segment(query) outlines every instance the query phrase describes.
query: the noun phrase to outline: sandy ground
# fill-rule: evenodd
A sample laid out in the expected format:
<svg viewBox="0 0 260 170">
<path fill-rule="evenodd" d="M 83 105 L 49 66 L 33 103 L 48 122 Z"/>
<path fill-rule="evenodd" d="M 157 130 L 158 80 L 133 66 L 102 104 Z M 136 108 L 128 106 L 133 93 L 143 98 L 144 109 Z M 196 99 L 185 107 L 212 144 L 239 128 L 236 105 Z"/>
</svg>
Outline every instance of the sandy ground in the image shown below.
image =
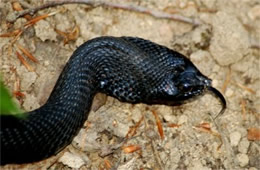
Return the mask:
<svg viewBox="0 0 260 170">
<path fill-rule="evenodd" d="M 213 122 L 212 117 L 218 113 L 221 107 L 218 101 L 212 96 L 207 94 L 193 102 L 177 107 L 172 107 L 155 105 L 149 106 L 143 104 L 133 105 L 120 102 L 113 98 L 101 95 L 94 100 L 95 105 L 92 110 L 86 125 L 80 132 L 71 145 L 58 155 L 38 163 L 21 166 L 7 166 L 1 168 L 48 169 L 187 169 L 191 170 L 226 169 L 246 169 L 255 170 L 260 169 L 259 141 L 249 138 L 251 128 L 259 128 L 260 96 L 260 51 L 254 46 L 260 43 L 260 2 L 256 0 L 190 0 L 157 0 L 141 1 L 121 1 L 119 2 L 138 5 L 153 9 L 200 19 L 204 23 L 194 29 L 192 25 L 170 20 L 156 18 L 143 14 L 121 10 L 101 7 L 94 8 L 84 5 L 66 5 L 47 9 L 37 12 L 36 16 L 56 11 L 60 12 L 39 22 L 25 31 L 15 43 L 27 48 L 39 61 L 39 63 L 27 62 L 36 70 L 31 72 L 27 70 L 17 57 L 15 51 L 18 47 L 14 46 L 10 51 L 10 42 L 13 38 L 0 38 L 0 71 L 11 92 L 16 90 L 15 85 L 19 81 L 21 92 L 26 96 L 19 102 L 23 109 L 27 111 L 37 108 L 45 102 L 60 72 L 73 51 L 82 43 L 95 37 L 110 35 L 115 36 L 138 36 L 165 45 L 188 56 L 202 72 L 213 80 L 213 86 L 221 90 L 226 85 L 223 93 L 227 101 L 228 105 L 227 111 Z M 20 18 L 11 26 L 5 19 L 13 11 L 10 1 L 0 1 L 0 35 L 20 27 L 26 22 L 26 18 Z M 55 28 L 68 33 L 76 25 L 79 29 L 79 35 L 76 40 L 70 41 L 64 45 L 62 36 L 55 32 Z M 135 126 L 143 117 L 135 135 L 122 144 L 130 128 Z M 159 135 L 155 118 L 152 112 L 156 112 L 162 124 L 164 133 L 164 140 Z M 136 152 L 126 154 L 122 148 L 131 145 L 141 147 Z M 195 128 L 200 125 L 210 125 L 211 133 L 202 128 Z M 25 1 L 36 7 L 40 2 L 35 1 L 31 2 Z"/>
</svg>

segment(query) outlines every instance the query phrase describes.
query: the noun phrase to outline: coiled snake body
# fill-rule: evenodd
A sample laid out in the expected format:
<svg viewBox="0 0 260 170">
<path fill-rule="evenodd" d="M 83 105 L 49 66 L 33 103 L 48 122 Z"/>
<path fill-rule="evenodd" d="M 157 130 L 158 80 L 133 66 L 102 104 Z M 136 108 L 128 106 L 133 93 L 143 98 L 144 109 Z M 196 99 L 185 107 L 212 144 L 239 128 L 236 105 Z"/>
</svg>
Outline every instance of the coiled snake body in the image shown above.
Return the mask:
<svg viewBox="0 0 260 170">
<path fill-rule="evenodd" d="M 151 104 L 155 103 L 171 105 L 182 103 L 187 100 L 204 93 L 206 91 L 210 91 L 219 97 L 222 102 L 223 107 L 221 112 L 223 112 L 226 106 L 224 97 L 215 89 L 211 85 L 211 80 L 201 74 L 199 70 L 185 57 L 179 53 L 165 47 L 143 39 L 131 37 L 100 37 L 86 42 L 75 51 L 64 68 L 46 104 L 37 109 L 27 113 L 25 118 L 20 118 L 13 116 L 1 115 L 1 130 L 0 134 L 1 146 L 1 165 L 12 163 L 27 163 L 41 160 L 59 152 L 72 141 L 88 117 L 93 98 L 98 91 L 114 97 L 124 102 L 137 103 L 144 103 Z"/>
</svg>

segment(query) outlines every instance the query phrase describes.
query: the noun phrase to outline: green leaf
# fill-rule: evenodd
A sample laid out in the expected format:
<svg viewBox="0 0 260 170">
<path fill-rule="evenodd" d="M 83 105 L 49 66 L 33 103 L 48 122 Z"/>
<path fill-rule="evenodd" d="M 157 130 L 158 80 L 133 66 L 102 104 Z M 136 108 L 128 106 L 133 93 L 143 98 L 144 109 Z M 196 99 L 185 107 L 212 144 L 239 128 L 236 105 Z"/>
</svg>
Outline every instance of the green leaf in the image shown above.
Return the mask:
<svg viewBox="0 0 260 170">
<path fill-rule="evenodd" d="M 8 90 L 4 85 L 3 81 L 2 80 L 0 76 L 0 115 L 11 115 L 9 114 L 15 115 L 20 114 L 22 112 L 13 101 L 11 96 Z"/>
</svg>

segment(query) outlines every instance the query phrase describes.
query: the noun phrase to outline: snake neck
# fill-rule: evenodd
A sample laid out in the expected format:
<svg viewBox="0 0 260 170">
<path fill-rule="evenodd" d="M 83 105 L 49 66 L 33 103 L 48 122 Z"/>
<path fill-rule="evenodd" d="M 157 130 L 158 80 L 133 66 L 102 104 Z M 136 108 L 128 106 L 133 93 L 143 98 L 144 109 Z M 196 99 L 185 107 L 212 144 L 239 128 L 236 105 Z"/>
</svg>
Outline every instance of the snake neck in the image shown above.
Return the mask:
<svg viewBox="0 0 260 170">
<path fill-rule="evenodd" d="M 55 107 L 62 108 L 67 111 L 68 114 L 74 114 L 86 113 L 86 117 L 89 111 L 93 98 L 97 91 L 97 86 L 98 84 L 96 78 L 96 74 L 97 62 L 92 60 L 88 55 L 83 53 L 79 54 L 76 51 L 71 57 L 69 62 L 64 68 L 61 75 L 60 75 L 54 88 L 49 98 L 46 103 L 43 107 L 46 108 L 55 110 Z"/>
</svg>

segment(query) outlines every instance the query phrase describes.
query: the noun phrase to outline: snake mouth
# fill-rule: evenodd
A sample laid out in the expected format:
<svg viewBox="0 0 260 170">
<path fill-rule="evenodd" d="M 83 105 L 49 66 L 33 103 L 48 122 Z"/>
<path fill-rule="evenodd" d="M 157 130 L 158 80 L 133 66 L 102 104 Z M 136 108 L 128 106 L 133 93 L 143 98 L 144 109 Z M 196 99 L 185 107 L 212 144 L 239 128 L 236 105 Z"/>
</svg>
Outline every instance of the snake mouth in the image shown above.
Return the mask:
<svg viewBox="0 0 260 170">
<path fill-rule="evenodd" d="M 220 91 L 219 91 L 215 88 L 211 86 L 210 86 L 207 88 L 209 92 L 210 92 L 217 97 L 220 101 L 222 105 L 222 109 L 220 111 L 214 119 L 215 119 L 220 115 L 221 115 L 225 112 L 226 108 L 226 101 L 224 97 L 221 93 Z"/>
</svg>

